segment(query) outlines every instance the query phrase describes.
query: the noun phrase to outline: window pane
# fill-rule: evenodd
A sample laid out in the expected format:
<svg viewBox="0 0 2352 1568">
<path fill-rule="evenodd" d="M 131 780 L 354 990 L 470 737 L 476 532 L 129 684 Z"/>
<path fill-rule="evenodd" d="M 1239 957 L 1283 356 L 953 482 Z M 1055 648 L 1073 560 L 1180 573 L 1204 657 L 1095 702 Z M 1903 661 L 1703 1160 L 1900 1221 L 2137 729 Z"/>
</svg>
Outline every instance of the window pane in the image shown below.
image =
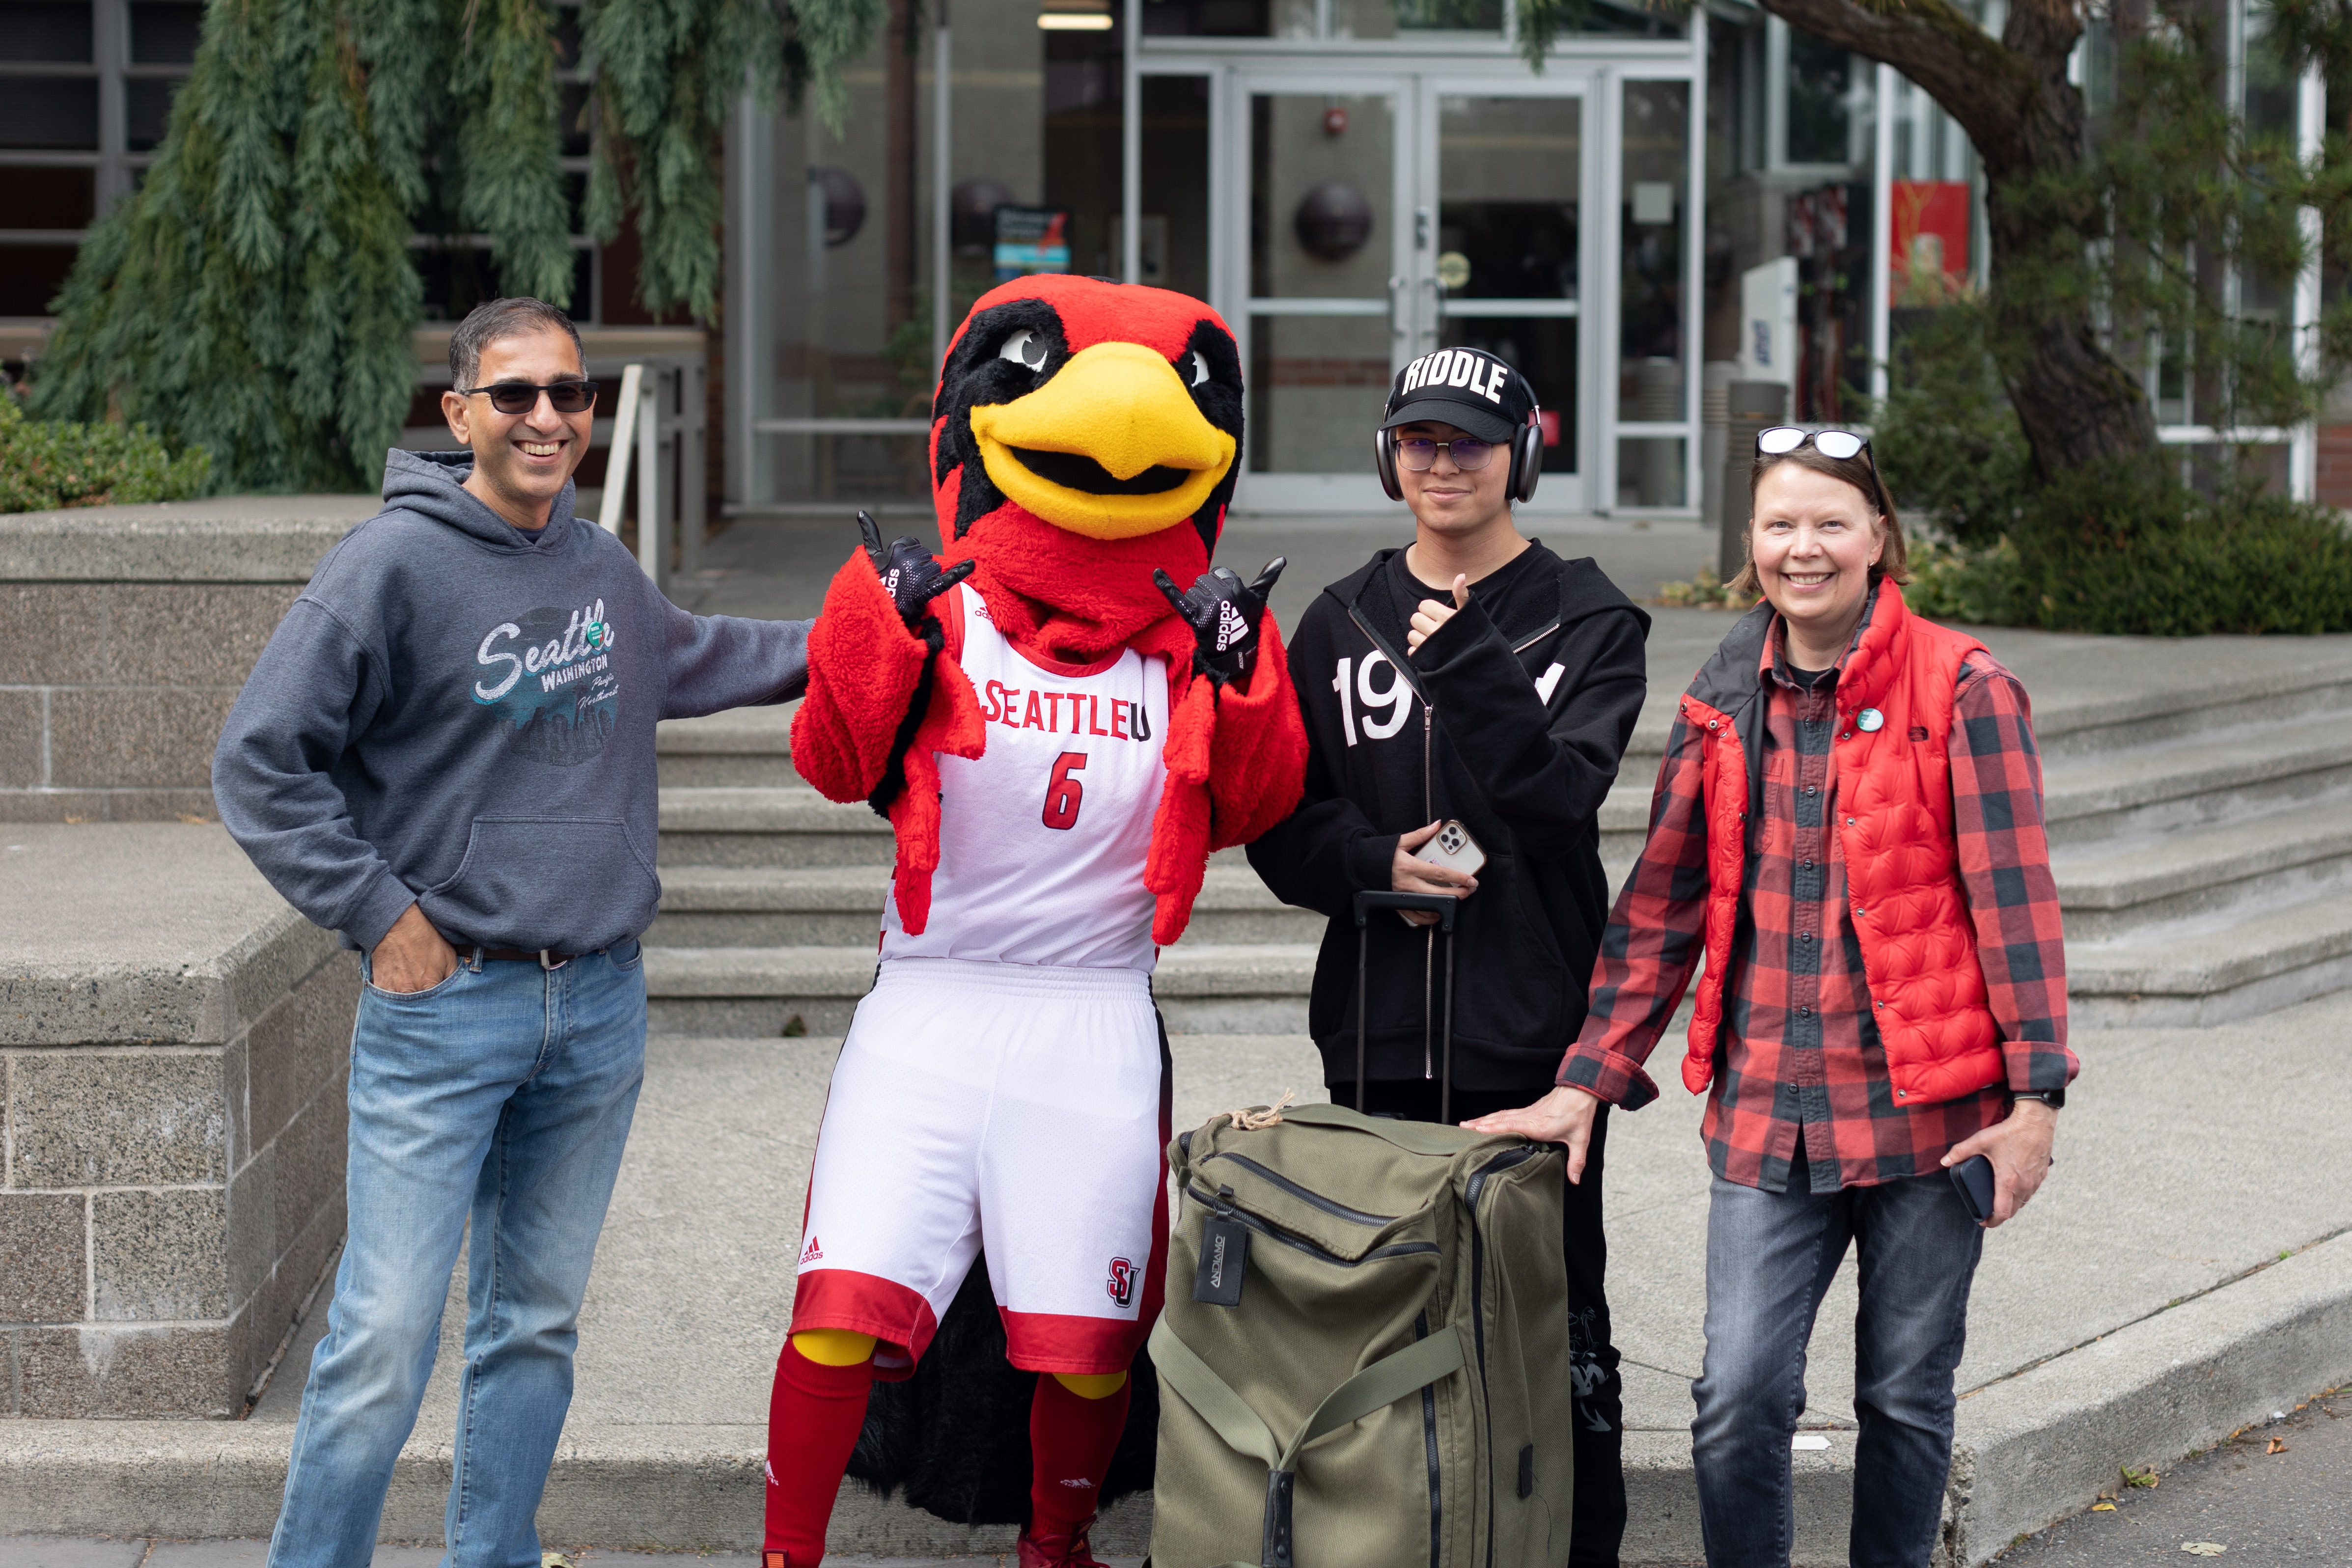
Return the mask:
<svg viewBox="0 0 2352 1568">
<path fill-rule="evenodd" d="M 5 180 L 7 199 L 0 206 L 0 228 L 43 230 L 80 230 L 88 225 L 95 214 L 95 171 L 88 168 L 20 168 L 9 170 L 0 180 Z"/>
<path fill-rule="evenodd" d="M 1849 97 L 1853 85 L 1854 57 L 1841 48 L 1793 30 L 1790 33 L 1786 161 L 1794 163 L 1845 163 L 1851 158 Z"/>
<path fill-rule="evenodd" d="M 1391 326 L 1385 314 L 1375 317 L 1254 317 L 1252 321 L 1249 365 L 1245 376 L 1249 406 L 1247 429 L 1248 469 L 1255 474 L 1362 473 L 1371 459 L 1370 442 L 1391 381 Z"/>
<path fill-rule="evenodd" d="M 131 60 L 139 64 L 183 64 L 194 61 L 201 27 L 202 5 L 183 0 L 136 0 L 130 5 Z"/>
<path fill-rule="evenodd" d="M 1142 78 L 1140 282 L 1205 298 L 1208 291 L 1209 174 L 1209 79 L 1205 77 L 1150 77 Z"/>
<path fill-rule="evenodd" d="M 0 246 L 0 317 L 37 317 L 48 315 L 48 303 L 57 296 L 69 274 L 77 253 L 73 246 Z"/>
<path fill-rule="evenodd" d="M 96 150 L 99 143 L 99 85 L 95 78 L 0 78 L 0 149 Z"/>
<path fill-rule="evenodd" d="M 181 84 L 177 79 L 135 78 L 125 80 L 126 145 L 132 152 L 151 151 L 162 143 L 168 128 L 171 100 Z"/>
<path fill-rule="evenodd" d="M 89 0 L 16 0 L 0 5 L 0 59 L 47 63 L 91 62 L 93 58 L 92 8 Z M 0 95 L 13 90 L 13 84 L 0 84 Z"/>
<path fill-rule="evenodd" d="M 1392 214 L 1394 131 L 1391 99 L 1384 95 L 1258 94 L 1252 99 L 1251 289 L 1252 297 L 1381 298 L 1388 295 L 1394 233 Z"/>
<path fill-rule="evenodd" d="M 1391 37 L 1403 31 L 1439 30 L 1496 33 L 1502 28 L 1503 14 L 1500 0 L 1332 0 L 1332 28 L 1335 37 L 1363 38 Z"/>
<path fill-rule="evenodd" d="M 1503 98 L 1449 96 L 1440 100 L 1440 272 L 1453 298 L 1574 298 L 1578 297 L 1581 100 L 1574 98 Z"/>
<path fill-rule="evenodd" d="M 1685 247 L 1688 214 L 1688 85 L 1681 82 L 1629 82 L 1624 86 L 1622 204 L 1621 210 L 1621 349 L 1618 415 L 1621 420 L 1679 420 L 1685 417 Z"/>
<path fill-rule="evenodd" d="M 1685 441 L 1679 437 L 1622 438 L 1618 444 L 1618 507 L 1680 507 L 1685 505 Z"/>
<path fill-rule="evenodd" d="M 1143 10 L 1145 36 L 1273 37 L 1309 38 L 1315 36 L 1315 7 L 1312 0 L 1146 0 Z"/>
</svg>

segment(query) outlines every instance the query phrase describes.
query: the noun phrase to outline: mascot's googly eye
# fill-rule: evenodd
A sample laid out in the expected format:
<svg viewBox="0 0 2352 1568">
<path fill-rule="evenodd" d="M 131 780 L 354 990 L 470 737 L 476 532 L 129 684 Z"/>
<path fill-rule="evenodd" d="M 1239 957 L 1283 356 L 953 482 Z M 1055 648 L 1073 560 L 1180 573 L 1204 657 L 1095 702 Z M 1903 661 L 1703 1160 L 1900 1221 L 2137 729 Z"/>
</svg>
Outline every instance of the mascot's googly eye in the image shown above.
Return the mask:
<svg viewBox="0 0 2352 1568">
<path fill-rule="evenodd" d="M 1033 329 L 1024 329 L 1011 335 L 999 350 L 999 358 L 1021 365 L 1033 371 L 1041 371 L 1045 366 L 1049 351 L 1048 342 L 1044 335 Z"/>
<path fill-rule="evenodd" d="M 1189 365 L 1189 376 L 1188 386 L 1196 388 L 1210 380 L 1210 371 L 1203 356 L 1194 350 L 1187 353 L 1183 361 L 1179 361 L 1180 375 L 1184 373 Z"/>
</svg>

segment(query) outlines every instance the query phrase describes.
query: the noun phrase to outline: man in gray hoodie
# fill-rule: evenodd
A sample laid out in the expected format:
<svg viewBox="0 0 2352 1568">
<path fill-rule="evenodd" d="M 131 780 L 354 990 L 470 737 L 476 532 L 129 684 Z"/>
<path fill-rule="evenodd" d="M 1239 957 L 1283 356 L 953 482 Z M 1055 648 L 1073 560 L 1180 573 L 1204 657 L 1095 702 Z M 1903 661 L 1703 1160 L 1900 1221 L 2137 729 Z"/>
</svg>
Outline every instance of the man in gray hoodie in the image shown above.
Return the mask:
<svg viewBox="0 0 2352 1568">
<path fill-rule="evenodd" d="M 656 913 L 656 720 L 797 697 L 804 687 L 807 623 L 691 616 L 668 603 L 615 538 L 573 516 L 572 476 L 588 447 L 593 400 L 576 332 L 562 312 L 534 299 L 501 299 L 478 307 L 453 334 L 445 416 L 469 453 L 390 453 L 381 513 L 337 543 L 271 638 L 231 712 L 214 762 L 214 789 L 224 823 L 278 892 L 364 956 L 349 1082 L 348 1226 L 326 1333 L 310 1362 L 269 1568 L 362 1568 L 371 1560 L 394 1461 L 414 1425 L 436 1352 L 446 1284 L 470 1219 L 468 1312 L 446 1538 L 452 1568 L 509 1568 L 540 1561 L 533 1519 L 571 1396 L 577 1315 L 642 1080 L 646 1013 L 638 936 Z"/>
</svg>

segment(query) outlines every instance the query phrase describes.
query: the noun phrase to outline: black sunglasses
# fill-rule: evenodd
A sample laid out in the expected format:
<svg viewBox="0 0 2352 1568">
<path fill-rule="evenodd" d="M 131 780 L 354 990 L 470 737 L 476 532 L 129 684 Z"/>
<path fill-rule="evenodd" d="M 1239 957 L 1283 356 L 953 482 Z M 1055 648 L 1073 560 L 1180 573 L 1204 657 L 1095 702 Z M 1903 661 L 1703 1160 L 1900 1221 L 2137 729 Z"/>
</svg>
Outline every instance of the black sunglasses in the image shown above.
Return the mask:
<svg viewBox="0 0 2352 1568">
<path fill-rule="evenodd" d="M 466 396 L 479 394 L 488 396 L 496 411 L 509 415 L 525 414 L 536 407 L 541 392 L 546 392 L 551 408 L 558 413 L 572 414 L 593 409 L 600 385 L 593 380 L 575 380 L 541 385 L 529 383 L 504 382 L 484 387 L 452 389 Z"/>
</svg>

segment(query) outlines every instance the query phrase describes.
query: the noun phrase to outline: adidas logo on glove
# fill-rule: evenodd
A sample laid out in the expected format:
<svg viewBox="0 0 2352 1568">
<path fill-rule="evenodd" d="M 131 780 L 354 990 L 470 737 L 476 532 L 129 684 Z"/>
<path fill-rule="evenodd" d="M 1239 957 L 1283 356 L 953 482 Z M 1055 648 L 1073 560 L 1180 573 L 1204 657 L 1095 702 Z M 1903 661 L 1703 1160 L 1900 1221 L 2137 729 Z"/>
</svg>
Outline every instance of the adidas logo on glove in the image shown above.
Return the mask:
<svg viewBox="0 0 2352 1568">
<path fill-rule="evenodd" d="M 1220 602 L 1220 617 L 1217 635 L 1216 651 L 1221 653 L 1249 638 L 1250 627 L 1231 601 Z"/>
</svg>

